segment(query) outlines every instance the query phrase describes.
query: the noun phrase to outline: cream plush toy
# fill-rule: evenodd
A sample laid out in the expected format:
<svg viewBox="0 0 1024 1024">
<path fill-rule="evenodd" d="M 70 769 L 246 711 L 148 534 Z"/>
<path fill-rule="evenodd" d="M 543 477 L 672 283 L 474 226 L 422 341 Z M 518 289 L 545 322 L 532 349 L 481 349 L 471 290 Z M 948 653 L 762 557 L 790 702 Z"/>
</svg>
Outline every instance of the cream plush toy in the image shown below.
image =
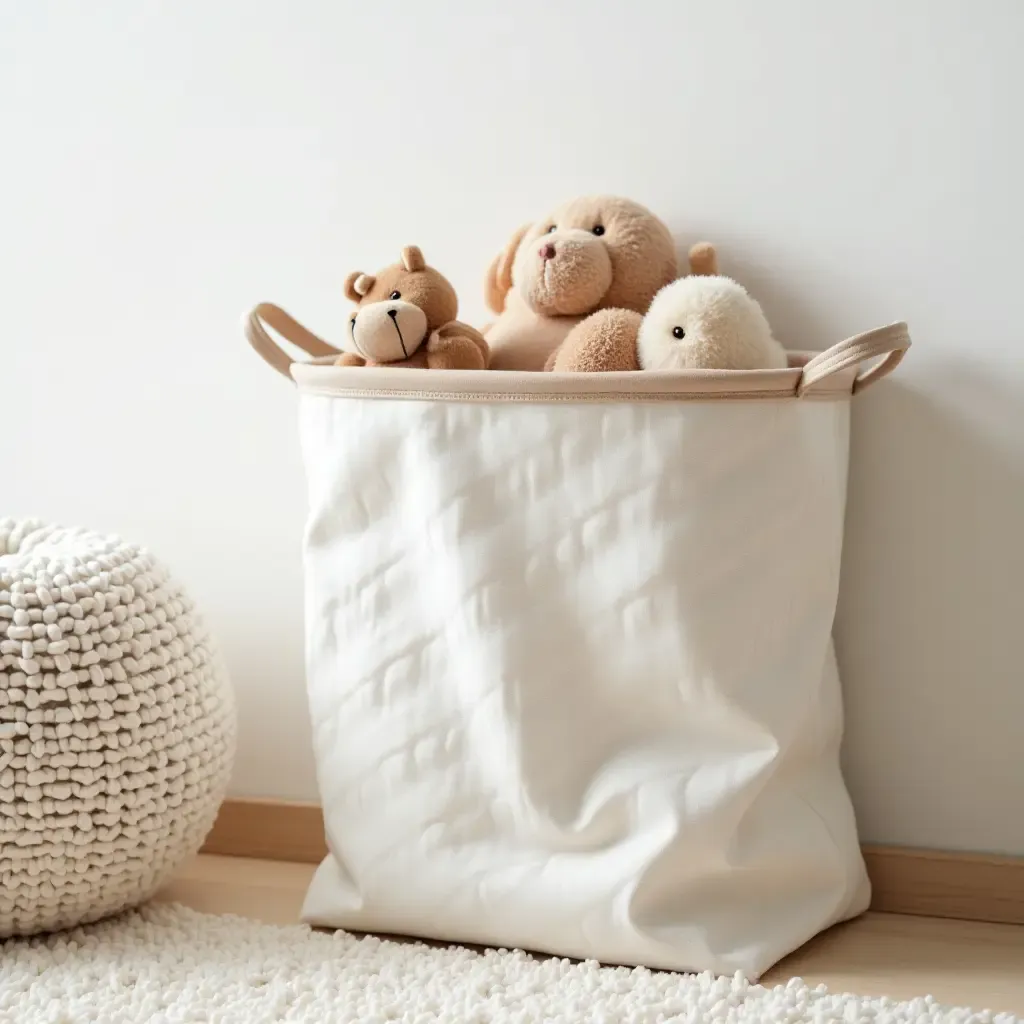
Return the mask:
<svg viewBox="0 0 1024 1024">
<path fill-rule="evenodd" d="M 550 356 L 577 324 L 596 311 L 615 307 L 644 314 L 657 291 L 678 276 L 675 244 L 667 226 L 639 203 L 612 195 L 573 199 L 542 218 L 519 229 L 491 265 L 486 282 L 486 301 L 499 317 L 483 331 L 492 353 L 491 369 L 543 371 Z M 693 247 L 690 254 L 691 272 L 714 273 L 714 249 L 704 244 Z"/>
<path fill-rule="evenodd" d="M 774 337 L 761 307 L 739 283 L 725 276 L 686 278 L 672 283 L 656 296 L 640 326 L 637 339 L 637 355 L 640 368 L 647 370 L 719 369 L 738 370 L 786 368 L 787 352 Z"/>
<path fill-rule="evenodd" d="M 595 314 L 575 327 L 550 361 L 548 368 L 556 372 L 712 369 L 739 370 L 786 368 L 787 352 L 775 338 L 760 306 L 738 282 L 724 276 L 691 276 L 674 281 L 659 291 L 645 317 L 627 310 L 606 310 Z"/>
</svg>

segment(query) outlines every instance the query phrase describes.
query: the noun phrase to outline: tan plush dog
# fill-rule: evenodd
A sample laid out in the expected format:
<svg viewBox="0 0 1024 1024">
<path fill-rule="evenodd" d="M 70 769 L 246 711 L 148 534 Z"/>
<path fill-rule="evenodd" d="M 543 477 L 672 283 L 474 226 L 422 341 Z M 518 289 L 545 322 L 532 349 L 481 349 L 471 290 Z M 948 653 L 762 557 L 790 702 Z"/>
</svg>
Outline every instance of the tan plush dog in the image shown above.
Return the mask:
<svg viewBox="0 0 1024 1024">
<path fill-rule="evenodd" d="M 624 198 L 601 196 L 576 199 L 560 207 L 547 217 L 520 229 L 490 266 L 486 286 L 487 303 L 500 317 L 484 331 L 492 352 L 491 369 L 542 370 L 553 352 L 580 321 L 597 310 L 615 307 L 643 313 L 658 290 L 677 277 L 677 261 L 673 239 L 667 227 L 644 206 Z M 690 252 L 693 272 L 706 272 L 702 261 L 714 253 L 709 246 L 697 246 Z"/>
<path fill-rule="evenodd" d="M 351 366 L 378 365 L 439 369 L 486 369 L 489 356 L 489 345 L 475 328 L 455 319 L 458 311 L 457 296 L 451 284 L 437 271 L 427 265 L 419 248 L 410 245 L 402 250 L 400 262 L 372 275 L 354 271 L 345 281 L 345 295 L 358 306 L 349 318 L 348 339 L 354 352 L 346 352 L 336 360 L 336 365 Z"/>
</svg>

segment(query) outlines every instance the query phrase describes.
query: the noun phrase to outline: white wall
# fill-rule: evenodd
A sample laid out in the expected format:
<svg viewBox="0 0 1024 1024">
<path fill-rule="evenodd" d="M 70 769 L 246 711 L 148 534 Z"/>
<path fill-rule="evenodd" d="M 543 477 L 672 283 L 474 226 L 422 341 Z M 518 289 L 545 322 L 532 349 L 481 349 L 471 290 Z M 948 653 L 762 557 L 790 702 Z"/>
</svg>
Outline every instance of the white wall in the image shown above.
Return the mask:
<svg viewBox="0 0 1024 1024">
<path fill-rule="evenodd" d="M 509 4 L 236 0 L 85 4 L 0 1 L 0 512 L 96 525 L 149 543 L 190 585 L 223 641 L 240 695 L 243 730 L 235 793 L 314 798 L 302 680 L 300 546 L 305 504 L 291 389 L 244 346 L 239 315 L 258 299 L 274 299 L 329 337 L 344 323 L 343 275 L 391 262 L 401 244 L 417 242 L 460 288 L 467 320 L 483 316 L 480 280 L 491 256 L 515 226 L 571 194 L 604 189 L 634 196 L 663 215 L 686 244 L 704 236 L 719 244 L 726 269 L 750 285 L 791 347 L 819 347 L 893 319 L 908 319 L 917 345 L 898 376 L 857 402 L 844 587 L 837 633 L 850 713 L 846 761 L 865 836 L 871 840 L 1024 853 L 1024 595 L 1024 337 L 1022 301 L 1024 6 L 1017 0 L 867 0 L 841 5 L 802 0 L 764 2 L 521 0 Z"/>
</svg>

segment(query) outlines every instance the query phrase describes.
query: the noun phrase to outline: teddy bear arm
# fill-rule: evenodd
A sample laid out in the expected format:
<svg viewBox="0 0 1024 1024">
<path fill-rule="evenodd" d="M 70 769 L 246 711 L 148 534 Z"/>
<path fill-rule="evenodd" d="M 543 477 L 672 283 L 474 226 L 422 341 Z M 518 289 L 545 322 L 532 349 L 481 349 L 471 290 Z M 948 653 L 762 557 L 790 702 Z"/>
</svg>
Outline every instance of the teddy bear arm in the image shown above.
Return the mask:
<svg viewBox="0 0 1024 1024">
<path fill-rule="evenodd" d="M 344 352 L 335 360 L 334 365 L 339 366 L 354 367 L 365 366 L 367 361 L 360 356 L 349 352 Z"/>
<path fill-rule="evenodd" d="M 637 339 L 643 317 L 634 311 L 622 309 L 606 309 L 593 314 L 574 327 L 550 359 L 546 368 L 555 372 L 621 372 L 639 370 Z"/>
<path fill-rule="evenodd" d="M 451 321 L 432 333 L 427 343 L 427 366 L 433 369 L 486 369 L 489 358 L 489 346 L 481 334 L 471 326 L 458 321 Z"/>
</svg>

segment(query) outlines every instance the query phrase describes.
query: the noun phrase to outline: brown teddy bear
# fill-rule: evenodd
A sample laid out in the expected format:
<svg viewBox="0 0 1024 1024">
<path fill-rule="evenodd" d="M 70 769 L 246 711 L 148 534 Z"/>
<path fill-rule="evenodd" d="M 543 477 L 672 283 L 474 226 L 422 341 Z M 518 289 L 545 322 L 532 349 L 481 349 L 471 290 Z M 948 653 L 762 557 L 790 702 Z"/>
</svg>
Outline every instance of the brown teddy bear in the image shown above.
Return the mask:
<svg viewBox="0 0 1024 1024">
<path fill-rule="evenodd" d="M 345 295 L 358 306 L 349 318 L 347 334 L 352 351 L 345 352 L 334 363 L 343 366 L 386 366 L 440 369 L 487 369 L 489 346 L 477 329 L 455 319 L 458 311 L 457 295 L 448 280 L 426 263 L 420 248 L 409 246 L 402 250 L 400 262 L 371 275 L 360 272 L 351 273 L 345 281 Z"/>
<path fill-rule="evenodd" d="M 483 332 L 491 349 L 491 369 L 543 371 L 551 354 L 579 322 L 597 310 L 615 307 L 643 313 L 658 290 L 677 277 L 677 259 L 673 239 L 667 227 L 645 207 L 628 199 L 609 196 L 576 198 L 537 222 L 520 228 L 490 267 L 485 289 L 488 306 L 500 316 Z M 702 244 L 691 249 L 691 272 L 713 272 L 714 253 L 712 247 Z"/>
</svg>

